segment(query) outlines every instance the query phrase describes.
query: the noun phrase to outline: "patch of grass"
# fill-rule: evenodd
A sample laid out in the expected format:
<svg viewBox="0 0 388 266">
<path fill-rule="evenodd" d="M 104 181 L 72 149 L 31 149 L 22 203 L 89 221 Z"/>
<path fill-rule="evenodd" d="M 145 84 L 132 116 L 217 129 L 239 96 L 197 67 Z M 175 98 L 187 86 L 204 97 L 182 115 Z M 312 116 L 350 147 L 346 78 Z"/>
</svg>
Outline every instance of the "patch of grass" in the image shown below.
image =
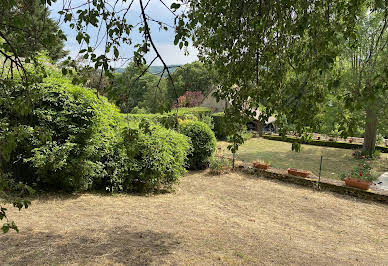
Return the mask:
<svg viewBox="0 0 388 266">
<path fill-rule="evenodd" d="M 272 167 L 281 169 L 296 168 L 312 171 L 315 175 L 319 175 L 320 160 L 320 156 L 323 155 L 323 163 L 321 176 L 329 178 L 339 179 L 341 173 L 350 171 L 359 161 L 352 157 L 352 150 L 346 149 L 326 147 L 308 145 L 302 144 L 302 151 L 298 153 L 291 151 L 291 143 L 257 138 L 253 138 L 246 141 L 239 149 L 237 155 L 237 159 L 246 162 L 251 162 L 258 160 L 269 162 Z M 375 160 L 373 164 L 373 170 L 380 174 L 388 170 L 388 154 L 381 153 L 381 158 Z M 227 148 L 228 142 L 218 142 L 222 153 L 230 156 L 230 152 Z"/>
</svg>

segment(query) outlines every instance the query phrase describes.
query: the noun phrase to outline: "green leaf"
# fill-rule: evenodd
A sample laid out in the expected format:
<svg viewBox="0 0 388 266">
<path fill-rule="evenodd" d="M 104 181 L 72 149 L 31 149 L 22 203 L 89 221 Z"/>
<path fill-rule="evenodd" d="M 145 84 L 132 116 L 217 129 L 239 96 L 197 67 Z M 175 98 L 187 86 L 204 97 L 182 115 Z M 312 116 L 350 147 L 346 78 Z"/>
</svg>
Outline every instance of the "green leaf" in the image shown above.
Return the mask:
<svg viewBox="0 0 388 266">
<path fill-rule="evenodd" d="M 176 10 L 180 8 L 181 4 L 177 3 L 172 3 L 170 7 L 172 9 Z"/>
<path fill-rule="evenodd" d="M 115 46 L 113 47 L 114 51 L 114 55 L 116 59 L 117 58 L 119 57 L 119 51 L 117 47 Z"/>
</svg>

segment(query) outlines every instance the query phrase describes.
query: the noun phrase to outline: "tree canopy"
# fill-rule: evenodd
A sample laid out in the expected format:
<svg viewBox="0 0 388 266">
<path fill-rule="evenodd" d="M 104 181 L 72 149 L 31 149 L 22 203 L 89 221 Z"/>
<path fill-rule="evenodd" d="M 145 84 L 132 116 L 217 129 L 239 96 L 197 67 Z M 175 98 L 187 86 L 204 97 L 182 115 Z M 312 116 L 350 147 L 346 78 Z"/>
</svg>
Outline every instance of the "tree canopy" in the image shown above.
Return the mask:
<svg viewBox="0 0 388 266">
<path fill-rule="evenodd" d="M 174 80 L 175 92 L 171 80 L 168 80 L 168 86 L 167 84 L 168 93 L 168 97 L 172 100 L 170 101 L 175 101 L 177 97 L 184 95 L 186 91 L 194 92 L 199 90 L 203 95 L 207 95 L 216 81 L 215 71 L 208 66 L 206 66 L 202 63 L 197 61 L 192 63 L 186 64 L 176 69 L 172 74 L 173 82 Z"/>
<path fill-rule="evenodd" d="M 46 50 L 49 57 L 55 61 L 62 58 L 68 54 L 64 49 L 64 41 L 66 37 L 55 21 L 49 17 L 50 13 L 48 7 L 43 4 L 40 0 L 3 0 L 0 9 L 0 37 L 2 40 L 0 44 L 0 50 L 3 56 L 10 53 L 20 57 L 32 57 L 42 50 Z"/>
<path fill-rule="evenodd" d="M 263 120 L 273 114 L 287 118 L 288 122 L 293 124 L 299 133 L 317 130 L 320 125 L 320 114 L 328 95 L 337 95 L 338 86 L 342 82 L 348 92 L 342 99 L 352 103 L 353 107 L 362 105 L 366 113 L 387 112 L 377 104 L 386 90 L 386 79 L 384 55 L 386 51 L 387 3 L 383 1 L 359 1 L 351 0 L 329 1 L 311 1 L 307 0 L 295 1 L 204 1 L 190 1 L 188 11 L 178 18 L 177 39 L 191 34 L 195 46 L 199 48 L 201 61 L 214 65 L 219 74 L 221 89 L 217 96 L 226 99 L 232 103 L 229 112 L 250 116 L 255 114 L 251 111 L 261 108 Z M 372 124 L 376 124 L 376 116 L 369 114 L 367 118 L 365 141 L 364 150 L 369 154 L 373 152 L 376 133 L 375 128 L 368 121 L 373 119 Z M 350 65 L 344 58 L 356 58 L 352 68 L 353 74 L 358 68 L 358 76 L 346 79 L 352 83 L 347 83 L 335 73 L 340 62 Z"/>
</svg>

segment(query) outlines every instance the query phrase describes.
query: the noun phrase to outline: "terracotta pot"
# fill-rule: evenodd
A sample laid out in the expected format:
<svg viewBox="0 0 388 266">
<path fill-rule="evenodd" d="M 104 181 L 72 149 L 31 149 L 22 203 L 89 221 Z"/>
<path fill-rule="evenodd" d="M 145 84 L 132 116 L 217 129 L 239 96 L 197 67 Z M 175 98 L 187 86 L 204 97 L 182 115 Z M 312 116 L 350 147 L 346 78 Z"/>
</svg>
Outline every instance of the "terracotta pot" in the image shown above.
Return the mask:
<svg viewBox="0 0 388 266">
<path fill-rule="evenodd" d="M 258 162 L 253 162 L 253 166 L 256 168 L 266 170 L 270 167 L 270 165 L 266 163 Z"/>
<path fill-rule="evenodd" d="M 344 179 L 346 186 L 353 187 L 365 190 L 368 190 L 370 188 L 371 182 L 366 181 L 354 178 L 349 178 L 349 177 Z"/>
<path fill-rule="evenodd" d="M 288 168 L 288 174 L 296 176 L 298 176 L 306 178 L 309 176 L 310 172 L 308 171 L 301 170 L 294 168 Z"/>
</svg>

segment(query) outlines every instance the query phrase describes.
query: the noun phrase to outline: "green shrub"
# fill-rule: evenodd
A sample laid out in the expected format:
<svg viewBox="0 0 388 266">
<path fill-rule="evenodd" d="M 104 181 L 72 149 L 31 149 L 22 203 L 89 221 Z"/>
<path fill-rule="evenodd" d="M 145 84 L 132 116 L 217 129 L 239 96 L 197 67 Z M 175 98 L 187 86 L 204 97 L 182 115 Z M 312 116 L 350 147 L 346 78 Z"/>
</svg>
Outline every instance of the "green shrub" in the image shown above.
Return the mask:
<svg viewBox="0 0 388 266">
<path fill-rule="evenodd" d="M 209 126 L 209 128 L 213 130 L 214 133 L 214 125 L 212 116 L 209 116 L 205 115 L 207 116 L 202 116 L 201 120 L 199 121 L 203 122 Z"/>
<path fill-rule="evenodd" d="M 146 121 L 140 124 L 140 128 L 126 128 L 123 132 L 123 145 L 125 148 L 127 160 L 126 173 L 123 182 L 123 188 L 128 191 L 145 192 L 150 192 L 162 189 L 168 189 L 179 180 L 179 179 L 186 171 L 185 167 L 188 153 L 190 149 L 189 139 L 185 136 L 175 131 L 167 129 L 159 125 L 153 125 Z"/>
<path fill-rule="evenodd" d="M 103 97 L 98 98 L 91 90 L 81 87 L 72 85 L 69 81 L 59 79 L 55 76 L 48 79 L 42 84 L 26 87 L 19 85 L 2 88 L 0 99 L 0 168 L 5 172 L 10 174 L 18 182 L 26 183 L 31 185 L 36 184 L 41 188 L 46 188 L 58 190 L 82 190 L 90 188 L 95 179 L 105 179 L 111 176 L 113 171 L 107 167 L 109 161 L 116 161 L 116 158 L 111 158 L 117 141 L 121 121 L 118 110 Z M 121 167 L 116 164 L 114 168 Z"/>
<path fill-rule="evenodd" d="M 225 116 L 223 112 L 219 112 L 221 113 L 216 113 L 212 115 L 214 127 L 213 129 L 215 134 L 216 138 L 220 140 L 226 140 L 228 135 L 227 122 L 226 124 Z"/>
<path fill-rule="evenodd" d="M 373 162 L 367 159 L 362 159 L 350 172 L 341 174 L 340 177 L 343 180 L 348 177 L 363 180 L 368 182 L 372 182 L 378 179 L 378 175 L 372 171 L 372 166 L 371 163 Z"/>
<path fill-rule="evenodd" d="M 197 121 L 189 121 L 182 124 L 180 130 L 182 133 L 190 138 L 193 149 L 192 153 L 188 157 L 189 161 L 189 165 L 191 169 L 202 169 L 206 168 L 209 164 L 210 159 L 214 153 L 216 149 L 216 140 L 214 134 L 207 124 Z"/>
<path fill-rule="evenodd" d="M 219 175 L 221 174 L 223 169 L 232 167 L 231 166 L 231 161 L 226 158 L 222 157 L 213 156 L 210 160 L 209 166 L 210 170 L 210 173 L 214 175 Z"/>
</svg>

